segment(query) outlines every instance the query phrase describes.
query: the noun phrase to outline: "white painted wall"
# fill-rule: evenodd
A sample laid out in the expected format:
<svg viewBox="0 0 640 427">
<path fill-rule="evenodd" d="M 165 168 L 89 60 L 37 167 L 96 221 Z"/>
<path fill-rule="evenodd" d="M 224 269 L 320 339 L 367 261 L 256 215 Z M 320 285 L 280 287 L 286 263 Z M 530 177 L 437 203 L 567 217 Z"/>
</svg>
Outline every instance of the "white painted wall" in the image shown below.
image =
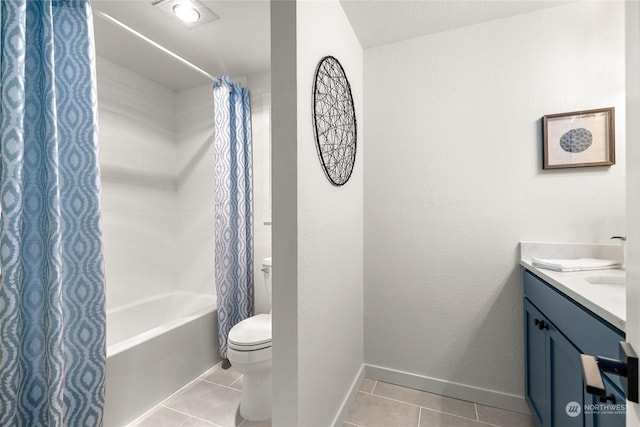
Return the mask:
<svg viewBox="0 0 640 427">
<path fill-rule="evenodd" d="M 297 156 L 297 83 L 296 2 L 271 0 L 270 5 L 271 38 L 272 106 L 272 228 L 273 268 L 272 282 L 273 290 L 272 345 L 273 356 L 272 365 L 273 375 L 272 426 L 293 427 L 298 425 L 299 415 L 298 380 L 299 376 L 298 315 L 298 224 L 297 177 L 298 173 Z"/>
<path fill-rule="evenodd" d="M 526 411 L 523 399 L 522 286 L 517 262 L 519 240 L 599 242 L 625 233 L 625 109 L 624 2 L 576 2 L 568 5 L 365 50 L 365 130 L 366 134 L 364 215 L 365 223 L 365 289 L 364 293 L 365 363 L 376 367 L 366 371 L 393 381 L 490 404 Z M 541 115 L 610 106 L 616 106 L 616 166 L 549 171 L 542 171 Z"/>
<path fill-rule="evenodd" d="M 272 2 L 271 12 L 272 26 L 273 121 L 274 321 L 274 426 L 327 426 L 337 422 L 362 374 L 363 358 L 363 128 L 358 129 L 358 151 L 355 168 L 349 182 L 341 187 L 333 187 L 325 177 L 317 156 L 313 135 L 311 109 L 311 92 L 315 68 L 322 57 L 331 54 L 340 60 L 350 81 L 356 108 L 358 124 L 363 122 L 363 51 L 339 3 L 335 1 Z M 285 366 L 283 358 L 292 361 Z"/>
<path fill-rule="evenodd" d="M 350 180 L 342 187 L 332 186 L 323 173 L 317 154 L 313 135 L 311 94 L 316 66 L 323 56 L 332 55 L 340 61 L 350 82 L 355 105 L 357 123 L 363 123 L 363 51 L 338 1 L 301 1 L 297 7 L 297 49 L 298 149 L 297 153 L 298 173 L 298 298 L 300 426 L 328 426 L 349 394 L 353 383 L 360 373 L 363 362 L 363 160 L 364 150 L 362 124 L 358 130 L 358 149 L 355 166 Z"/>
<path fill-rule="evenodd" d="M 102 178 L 103 226 L 107 283 L 107 307 L 111 308 L 157 294 L 177 290 L 215 294 L 214 253 L 214 190 L 213 101 L 211 84 L 176 92 L 99 56 L 97 61 L 100 155 Z M 241 78 L 246 82 L 251 94 L 254 155 L 254 262 L 256 312 L 269 312 L 269 307 L 260 270 L 262 258 L 271 255 L 271 229 L 263 222 L 264 158 L 267 154 L 268 136 L 263 130 L 269 125 L 264 119 L 262 96 L 270 91 L 270 75 L 266 73 Z"/>
</svg>

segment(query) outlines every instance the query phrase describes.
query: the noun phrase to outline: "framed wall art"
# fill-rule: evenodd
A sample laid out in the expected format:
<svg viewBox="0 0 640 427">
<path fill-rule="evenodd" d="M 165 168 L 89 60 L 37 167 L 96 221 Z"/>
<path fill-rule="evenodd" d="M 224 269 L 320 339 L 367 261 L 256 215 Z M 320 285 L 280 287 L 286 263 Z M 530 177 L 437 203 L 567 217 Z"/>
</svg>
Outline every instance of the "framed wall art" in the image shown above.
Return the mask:
<svg viewBox="0 0 640 427">
<path fill-rule="evenodd" d="M 609 166 L 615 164 L 615 128 L 614 107 L 606 108 L 546 115 L 542 117 L 543 129 L 543 169 L 570 168 L 596 166 Z"/>
</svg>

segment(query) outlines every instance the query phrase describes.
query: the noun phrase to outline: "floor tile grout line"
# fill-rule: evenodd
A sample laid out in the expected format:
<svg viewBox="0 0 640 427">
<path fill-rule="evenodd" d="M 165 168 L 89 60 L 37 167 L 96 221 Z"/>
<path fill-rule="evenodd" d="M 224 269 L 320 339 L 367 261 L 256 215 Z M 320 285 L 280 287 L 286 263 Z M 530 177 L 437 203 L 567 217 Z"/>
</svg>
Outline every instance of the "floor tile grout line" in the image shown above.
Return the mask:
<svg viewBox="0 0 640 427">
<path fill-rule="evenodd" d="M 396 402 L 419 408 L 450 415 L 468 420 L 474 421 L 478 421 L 478 420 L 467 417 L 437 409 L 431 408 L 400 400 L 377 394 L 372 395 L 378 397 L 385 399 Z"/>
<path fill-rule="evenodd" d="M 185 413 L 180 411 L 175 411 L 185 415 L 189 416 L 189 419 L 184 422 L 190 421 L 188 420 L 190 419 L 194 419 L 205 422 L 205 423 L 209 424 L 213 427 L 224 427 L 214 422 L 195 416 L 194 415 Z M 243 422 L 247 420 L 244 420 L 243 418 Z"/>
<path fill-rule="evenodd" d="M 243 379 L 243 375 L 242 374 L 228 386 L 232 387 L 230 386 L 232 386 L 236 383 L 242 379 Z"/>
<path fill-rule="evenodd" d="M 195 416 L 191 415 L 191 418 L 208 423 L 209 424 L 213 427 L 225 427 L 223 426 L 208 420 Z M 244 424 L 246 420 L 243 419 L 242 423 L 240 425 Z"/>
<path fill-rule="evenodd" d="M 166 406 L 162 405 L 158 405 L 158 406 L 162 406 L 164 408 L 169 409 L 175 412 L 179 413 L 188 417 L 188 419 L 184 421 L 181 425 L 183 425 L 191 419 L 191 418 L 206 422 L 214 427 L 224 427 L 214 422 L 201 418 L 189 413 L 185 412 Z M 243 424 L 245 420 L 243 419 Z"/>
<path fill-rule="evenodd" d="M 478 409 L 478 403 L 454 398 L 447 396 L 420 390 L 421 391 L 439 396 L 445 397 L 462 402 L 470 403 L 474 405 L 475 419 L 442 410 L 430 408 L 428 407 L 419 405 L 402 400 L 391 398 L 380 394 L 376 394 L 375 390 L 377 386 L 380 381 L 371 379 L 374 381 L 374 387 L 370 393 L 364 392 L 360 390 L 360 392 L 383 398 L 412 406 L 416 406 L 423 409 L 430 410 L 454 416 L 461 418 L 478 422 L 484 425 L 495 427 L 505 427 L 498 424 L 494 424 L 486 421 L 480 420 Z M 416 390 L 409 387 L 400 386 L 398 387 L 407 388 L 412 390 Z M 513 411 L 504 410 L 510 412 L 515 412 Z"/>
<path fill-rule="evenodd" d="M 197 381 L 203 376 L 207 374 L 223 362 L 220 362 L 215 365 L 204 372 L 168 396 L 157 404 L 144 413 L 127 424 L 127 426 L 131 426 L 140 421 L 147 416 L 153 411 L 158 408 L 161 407 L 167 408 L 175 411 L 174 409 L 164 405 L 165 402 L 172 398 Z"/>
<path fill-rule="evenodd" d="M 186 414 L 183 414 L 188 416 L 188 418 L 178 427 L 184 427 L 190 420 L 195 419 L 202 420 L 196 417 Z M 212 427 L 219 427 L 218 425 L 211 423 L 207 421 L 208 424 L 211 424 Z"/>
<path fill-rule="evenodd" d="M 167 405 L 167 402 L 190 386 L 199 381 L 237 392 L 242 392 L 230 386 L 242 379 L 242 374 L 229 385 L 221 384 L 205 377 L 218 368 L 220 363 L 214 366 L 179 389 L 139 417 L 134 420 L 129 426 L 133 426 L 136 423 L 143 421 L 150 413 L 159 408 L 164 408 L 186 416 L 188 418 L 179 425 L 184 426 L 191 420 L 198 420 L 204 422 L 213 427 L 221 427 L 220 425 L 213 422 L 176 409 Z M 379 381 L 373 379 L 374 383 L 371 392 L 358 391 L 384 399 L 413 407 L 419 408 L 418 418 L 418 422 L 417 426 L 420 427 L 423 413 L 423 409 L 451 416 L 465 420 L 475 421 L 483 426 L 492 427 L 502 427 L 498 424 L 494 424 L 486 421 L 479 420 L 479 410 L 477 402 L 468 402 L 474 404 L 475 419 L 465 416 L 445 411 L 446 410 L 436 409 L 379 394 L 375 394 Z M 348 422 L 344 422 L 350 426 L 357 427 L 365 427 L 358 424 Z M 243 418 L 238 427 L 244 426 L 248 423 Z"/>
<path fill-rule="evenodd" d="M 162 407 L 182 414 L 194 419 L 208 423 L 212 425 L 212 427 L 224 427 L 213 422 L 196 416 L 192 414 L 181 411 L 166 405 L 166 402 L 189 386 L 199 381 L 218 386 L 230 390 L 241 393 L 241 391 L 230 387 L 239 380 L 242 376 L 233 381 L 229 386 L 217 383 L 213 381 L 205 379 L 205 377 L 223 363 L 221 361 L 215 365 L 171 395 L 153 408 L 152 410 L 158 407 Z M 247 420 L 243 419 L 238 427 L 246 424 Z M 189 420 L 187 419 L 185 423 Z"/>
<path fill-rule="evenodd" d="M 154 409 L 159 406 L 181 413 L 188 416 L 209 422 L 211 422 L 200 418 L 190 414 L 183 412 L 172 407 L 167 405 L 166 402 L 172 397 L 178 393 L 177 391 L 176 393 L 163 401 L 159 404 L 154 407 Z M 193 384 L 197 381 L 199 381 L 216 386 L 239 393 L 242 393 L 239 390 L 226 386 L 215 383 L 202 379 L 199 377 L 193 381 L 183 388 L 184 389 L 189 385 Z M 216 426 L 221 427 L 216 424 Z"/>
<path fill-rule="evenodd" d="M 207 370 L 197 377 L 197 379 L 201 378 L 208 375 L 211 372 L 220 366 L 221 366 L 222 362 L 218 362 L 212 367 Z"/>
<path fill-rule="evenodd" d="M 375 381 L 374 389 L 369 394 L 396 402 L 405 404 L 423 409 L 450 415 L 461 418 L 474 421 L 479 422 L 485 425 L 497 427 L 504 427 L 497 424 L 493 424 L 479 419 L 478 407 L 476 402 L 465 401 L 459 400 L 462 402 L 466 402 L 470 403 L 474 405 L 475 419 L 443 410 L 431 408 L 426 406 L 419 405 L 409 402 L 402 400 L 396 399 L 386 396 L 379 394 L 375 394 L 375 387 L 379 381 Z M 458 400 L 460 399 L 450 398 L 453 399 Z"/>
<path fill-rule="evenodd" d="M 445 398 L 451 400 L 459 402 L 473 404 L 475 408 L 476 402 L 471 401 L 463 400 L 441 394 L 431 392 L 423 390 L 398 385 L 395 386 L 405 389 L 419 392 L 424 393 L 431 395 Z M 432 409 L 425 406 L 418 405 L 410 403 L 411 402 L 404 401 L 397 399 L 390 398 L 381 394 L 376 394 L 374 385 L 374 390 L 370 393 L 376 396 L 388 398 L 392 400 L 395 400 L 415 406 L 420 406 L 426 409 Z M 391 383 L 386 383 L 388 384 L 395 385 Z M 377 386 L 378 381 L 376 381 Z"/>
<path fill-rule="evenodd" d="M 420 407 L 422 411 L 422 409 L 428 410 L 448 415 L 466 420 L 468 420 L 481 423 L 481 424 L 493 427 L 501 427 L 501 426 L 484 422 L 478 420 L 474 420 L 470 418 L 455 414 L 448 412 L 438 410 L 425 407 Z"/>
<path fill-rule="evenodd" d="M 230 385 L 225 385 L 214 382 L 213 381 L 201 378 L 196 379 L 202 381 L 204 381 L 203 382 L 221 387 L 238 392 L 240 392 L 242 391 L 232 387 L 230 386 L 233 385 L 233 383 Z"/>
<path fill-rule="evenodd" d="M 241 393 L 241 391 L 219 383 L 204 379 L 204 377 L 221 365 L 222 362 L 220 362 L 208 369 L 197 377 L 173 393 L 139 417 L 134 420 L 128 425 L 132 425 L 141 421 L 153 411 L 161 407 L 184 415 L 202 421 L 209 423 L 215 427 L 223 427 L 208 420 L 197 417 L 191 414 L 180 411 L 166 404 L 168 401 L 183 391 L 188 387 L 199 381 L 218 386 L 230 390 Z M 242 376 L 235 380 L 232 384 L 238 381 Z M 241 424 L 247 423 L 244 419 Z M 186 423 L 188 420 L 185 420 Z"/>
</svg>

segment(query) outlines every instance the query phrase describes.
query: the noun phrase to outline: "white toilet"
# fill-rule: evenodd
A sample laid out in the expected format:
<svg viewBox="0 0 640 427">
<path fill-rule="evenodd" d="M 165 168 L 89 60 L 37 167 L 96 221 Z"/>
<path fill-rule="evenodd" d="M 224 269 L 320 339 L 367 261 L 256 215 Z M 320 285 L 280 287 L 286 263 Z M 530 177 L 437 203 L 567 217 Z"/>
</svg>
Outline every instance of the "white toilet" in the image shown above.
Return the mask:
<svg viewBox="0 0 640 427">
<path fill-rule="evenodd" d="M 269 314 L 259 314 L 246 319 L 235 325 L 230 331 L 228 337 L 228 343 L 227 356 L 231 364 L 235 369 L 244 374 L 240 407 L 240 415 L 245 419 L 251 421 L 259 421 L 271 418 L 272 370 L 272 354 L 271 343 L 272 339 L 271 328 L 271 310 Z M 271 257 L 263 259 L 264 284 L 266 288 L 268 301 L 271 307 Z"/>
</svg>

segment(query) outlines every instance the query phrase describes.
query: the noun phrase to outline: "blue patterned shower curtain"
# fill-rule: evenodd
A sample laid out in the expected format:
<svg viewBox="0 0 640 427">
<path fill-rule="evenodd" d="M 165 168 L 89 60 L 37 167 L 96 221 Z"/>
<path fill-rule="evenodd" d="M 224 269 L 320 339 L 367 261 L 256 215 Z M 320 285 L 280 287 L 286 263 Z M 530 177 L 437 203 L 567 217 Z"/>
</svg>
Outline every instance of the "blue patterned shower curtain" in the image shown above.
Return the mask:
<svg viewBox="0 0 640 427">
<path fill-rule="evenodd" d="M 92 18 L 88 0 L 1 0 L 0 5 L 0 207 L 0 397 L 0 426 L 41 426 L 45 427 L 100 426 L 103 418 L 105 351 L 104 277 L 100 221 L 100 191 L 97 148 L 96 99 Z"/>
<path fill-rule="evenodd" d="M 249 91 L 236 83 L 232 83 L 228 77 L 216 77 L 213 86 L 214 101 L 215 145 L 215 275 L 217 294 L 220 355 L 226 360 L 228 333 L 234 325 L 244 319 L 253 315 L 253 218 L 251 121 L 250 114 Z"/>
</svg>

